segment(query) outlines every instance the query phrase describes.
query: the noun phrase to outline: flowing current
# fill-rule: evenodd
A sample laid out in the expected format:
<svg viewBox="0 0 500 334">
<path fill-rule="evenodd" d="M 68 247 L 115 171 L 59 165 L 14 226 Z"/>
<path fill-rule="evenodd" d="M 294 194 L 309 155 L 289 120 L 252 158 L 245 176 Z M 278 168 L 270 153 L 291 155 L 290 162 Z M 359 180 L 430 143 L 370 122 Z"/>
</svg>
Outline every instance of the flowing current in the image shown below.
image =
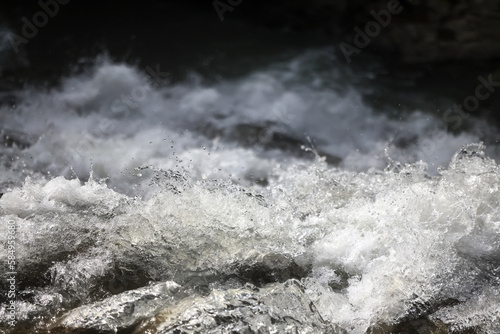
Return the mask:
<svg viewBox="0 0 500 334">
<path fill-rule="evenodd" d="M 239 78 L 207 80 L 194 72 L 183 81 L 173 82 L 154 64 L 146 69 L 99 59 L 93 68 L 64 78 L 53 88 L 29 88 L 2 96 L 1 112 L 0 215 L 0 263 L 3 291 L 13 291 L 16 297 L 0 296 L 0 331 L 8 333 L 71 333 L 81 331 L 110 333 L 400 333 L 500 333 L 500 169 L 495 161 L 500 155 L 493 139 L 499 131 L 481 119 L 469 119 L 467 130 L 453 133 L 438 115 L 418 110 L 407 110 L 395 116 L 389 111 L 381 112 L 364 102 L 362 88 L 355 88 L 356 75 L 338 67 L 316 68 L 332 58 L 330 50 L 315 50 L 263 67 Z M 10 235 L 15 235 L 15 248 L 9 248 Z M 9 266 L 10 255 L 15 257 L 15 266 Z"/>
</svg>

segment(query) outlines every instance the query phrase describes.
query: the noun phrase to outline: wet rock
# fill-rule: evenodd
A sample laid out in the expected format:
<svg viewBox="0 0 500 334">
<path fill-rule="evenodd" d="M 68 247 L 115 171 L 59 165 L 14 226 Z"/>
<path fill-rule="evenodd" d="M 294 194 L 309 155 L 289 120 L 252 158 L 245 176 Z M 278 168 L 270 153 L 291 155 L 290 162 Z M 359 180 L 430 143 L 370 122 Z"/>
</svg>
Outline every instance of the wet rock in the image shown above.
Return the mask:
<svg viewBox="0 0 500 334">
<path fill-rule="evenodd" d="M 390 40 L 394 42 L 398 51 L 406 62 L 418 62 L 454 60 L 475 60 L 496 58 L 500 50 L 498 43 L 491 43 L 500 37 L 500 32 L 498 24 L 500 16 L 500 8 L 496 1 L 487 0 L 480 3 L 463 0 L 459 1 L 423 1 L 417 5 L 408 4 L 408 13 L 388 31 L 385 44 Z"/>
<path fill-rule="evenodd" d="M 283 132 L 280 132 L 273 129 L 274 124 L 270 123 L 263 124 L 265 125 L 251 124 L 240 124 L 236 126 L 229 135 L 229 138 L 237 141 L 246 146 L 260 145 L 267 149 L 278 149 L 290 151 L 295 151 L 300 150 L 300 146 L 304 143 L 299 139 L 295 138 Z"/>
<path fill-rule="evenodd" d="M 256 146 L 260 146 L 266 150 L 278 149 L 292 154 L 298 157 L 305 158 L 313 158 L 314 156 L 310 151 L 302 149 L 304 146 L 308 146 L 307 142 L 288 133 L 285 129 L 280 129 L 278 125 L 271 122 L 264 125 L 250 124 L 240 124 L 236 126 L 228 136 L 230 140 L 234 140 L 247 147 Z M 323 151 L 316 152 L 321 156 L 326 158 L 326 162 L 331 165 L 337 165 L 341 162 L 340 158 Z"/>
<path fill-rule="evenodd" d="M 243 288 L 224 290 L 215 290 L 206 297 L 188 298 L 173 306 L 169 306 L 152 318 L 142 323 L 135 329 L 134 334 L 154 333 L 158 334 L 179 333 L 333 333 L 343 333 L 340 329 L 334 327 L 324 321 L 307 295 L 299 281 L 295 280 L 290 280 L 283 283 L 275 283 L 260 289 L 248 284 Z"/>
<path fill-rule="evenodd" d="M 371 46 L 379 52 L 394 52 L 398 54 L 403 62 L 410 63 L 437 62 L 455 60 L 484 60 L 497 58 L 500 51 L 500 45 L 494 42 L 500 38 L 499 20 L 500 16 L 500 8 L 497 2 L 492 0 L 473 2 L 465 0 L 453 1 L 423 1 L 400 1 L 403 8 L 401 13 L 393 17 L 387 27 L 371 41 Z M 372 2 L 364 1 L 357 14 L 350 12 L 345 13 L 345 17 L 352 17 L 356 23 L 352 27 L 357 24 L 361 27 L 374 18 L 369 14 L 372 9 L 377 12 L 387 8 L 387 1 L 381 1 Z"/>
<path fill-rule="evenodd" d="M 383 55 L 393 52 L 399 55 L 402 61 L 408 63 L 436 62 L 454 60 L 474 60 L 497 59 L 500 52 L 500 44 L 496 42 L 500 37 L 500 7 L 495 0 L 474 1 L 464 0 L 451 1 L 411 0 L 397 1 L 403 9 L 399 14 L 393 15 L 385 27 L 381 27 L 380 31 L 370 42 L 368 48 Z M 355 34 L 353 30 L 357 25 L 362 31 L 368 22 L 375 20 L 370 11 L 380 12 L 388 9 L 388 0 L 296 0 L 287 2 L 276 0 L 266 1 L 262 0 L 243 5 L 249 19 L 259 20 L 266 26 L 296 30 L 320 30 L 351 43 Z"/>
<path fill-rule="evenodd" d="M 67 333 L 86 332 L 109 333 L 115 333 L 119 330 L 129 328 L 133 326 L 142 320 L 152 317 L 161 309 L 168 305 L 173 303 L 176 294 L 179 290 L 180 286 L 172 281 L 168 281 L 147 287 L 122 293 L 92 304 L 79 307 L 70 311 L 61 317 L 51 328 L 51 333 Z"/>
<path fill-rule="evenodd" d="M 444 321 L 447 316 L 443 316 L 449 308 L 460 308 L 464 305 L 457 300 L 452 298 L 448 298 L 443 300 L 438 300 L 431 302 L 414 301 L 412 307 L 408 310 L 408 314 L 404 317 L 396 320 L 391 324 L 386 323 L 373 326 L 367 333 L 374 334 L 399 333 L 404 334 L 418 334 L 422 333 L 441 334 L 453 333 L 456 334 L 475 334 L 479 332 L 474 329 L 474 325 L 469 326 L 465 326 L 459 329 L 455 328 Z"/>
<path fill-rule="evenodd" d="M 374 334 L 401 333 L 402 334 L 418 334 L 422 333 L 437 334 L 446 334 L 450 332 L 446 325 L 439 321 L 432 321 L 424 317 L 422 318 L 400 323 L 395 325 L 377 325 L 370 329 L 367 333 Z M 463 332 L 459 334 L 466 334 L 466 332 Z"/>
<path fill-rule="evenodd" d="M 276 253 L 268 253 L 260 255 L 253 265 L 248 265 L 240 266 L 235 271 L 237 276 L 248 282 L 249 281 L 257 285 L 262 285 L 274 282 L 283 282 L 290 279 L 300 279 L 306 276 L 310 272 L 310 268 L 307 266 L 299 266 L 292 258 Z"/>
</svg>

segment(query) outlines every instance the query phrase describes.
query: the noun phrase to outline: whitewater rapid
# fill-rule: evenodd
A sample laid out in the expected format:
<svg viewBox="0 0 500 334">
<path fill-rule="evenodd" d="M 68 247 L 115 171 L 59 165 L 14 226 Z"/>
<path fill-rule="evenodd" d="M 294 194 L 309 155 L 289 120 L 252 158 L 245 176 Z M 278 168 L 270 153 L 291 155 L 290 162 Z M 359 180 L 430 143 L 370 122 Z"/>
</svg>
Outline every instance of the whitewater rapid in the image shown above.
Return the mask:
<svg viewBox="0 0 500 334">
<path fill-rule="evenodd" d="M 500 170 L 495 160 L 499 148 L 478 142 L 497 129 L 481 120 L 471 120 L 469 130 L 455 134 L 445 131 L 438 117 L 414 109 L 398 119 L 375 111 L 363 102 L 362 94 L 349 84 L 349 73 L 311 71 L 310 64 L 326 56 L 323 51 L 310 51 L 287 62 L 270 65 L 242 78 L 207 83 L 194 73 L 184 82 L 154 82 L 143 69 L 101 60 L 90 70 L 64 78 L 58 87 L 43 89 L 28 88 L 15 94 L 15 105 L 1 105 L 0 122 L 4 136 L 0 181 L 0 227 L 5 231 L 15 225 L 17 286 L 16 317 L 20 332 L 64 324 L 60 317 L 75 308 L 98 302 L 120 304 L 112 297 L 149 286 L 148 293 L 170 296 L 140 317 L 134 324 L 151 318 L 163 308 L 178 307 L 179 319 L 189 304 L 207 305 L 216 293 L 226 293 L 225 301 L 241 297 L 240 288 L 267 306 L 270 289 L 286 289 L 312 303 L 311 328 L 358 333 L 389 329 L 398 324 L 425 320 L 422 328 L 498 334 L 500 326 Z M 0 233 L 0 269 L 7 274 L 8 233 Z M 7 331 L 9 297 L 1 296 L 0 319 Z M 243 316 L 253 331 L 258 327 L 257 318 Z M 285 316 L 302 318 L 304 310 L 295 309 Z M 300 321 L 302 332 L 308 332 L 307 320 Z M 248 287 L 248 283 L 263 289 L 258 293 Z M 167 281 L 168 288 L 151 285 Z M 215 323 L 203 322 L 207 332 Z"/>
</svg>

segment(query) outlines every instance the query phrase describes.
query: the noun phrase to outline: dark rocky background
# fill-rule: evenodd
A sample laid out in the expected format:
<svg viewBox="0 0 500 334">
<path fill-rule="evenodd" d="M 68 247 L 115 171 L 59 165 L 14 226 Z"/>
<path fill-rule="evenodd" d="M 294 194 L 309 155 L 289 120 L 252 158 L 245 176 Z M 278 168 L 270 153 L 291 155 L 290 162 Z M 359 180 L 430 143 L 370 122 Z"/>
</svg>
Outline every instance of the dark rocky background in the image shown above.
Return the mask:
<svg viewBox="0 0 500 334">
<path fill-rule="evenodd" d="M 161 0 L 122 2 L 71 1 L 60 6 L 59 11 L 16 55 L 10 47 L 0 50 L 1 72 L 0 89 L 6 91 L 31 85 L 52 85 L 63 75 L 83 67 L 94 61 L 96 55 L 107 53 L 112 59 L 146 66 L 152 64 L 162 64 L 162 68 L 169 67 L 172 80 L 181 80 L 192 70 L 214 77 L 219 75 L 226 77 L 243 75 L 255 69 L 256 65 L 281 59 L 286 53 L 313 47 L 334 46 L 338 59 L 344 59 L 338 45 L 343 41 L 352 43 L 355 26 L 362 28 L 372 19 L 369 11 L 387 9 L 387 0 L 244 0 L 231 11 L 224 12 L 224 22 L 219 19 L 212 0 Z M 485 76 L 492 73 L 500 82 L 500 3 L 492 0 L 465 0 L 419 1 L 402 0 L 403 12 L 393 16 L 389 25 L 382 30 L 359 55 L 353 55 L 352 64 L 344 63 L 359 72 L 375 72 L 377 76 L 376 85 L 389 92 L 396 90 L 403 95 L 428 94 L 430 105 L 416 105 L 411 107 L 440 110 L 449 108 L 449 100 L 461 103 L 466 96 L 473 94 L 479 74 Z M 23 15 L 32 21 L 32 16 L 41 9 L 37 1 L 11 1 L 0 4 L 0 30 L 4 39 L 8 31 L 21 35 Z M 485 100 L 474 114 L 498 122 L 500 118 L 494 111 L 500 107 L 500 92 Z M 387 99 L 382 96 L 367 96 L 369 102 L 382 108 Z M 391 104 L 409 103 L 394 97 Z M 446 97 L 442 100 L 434 95 Z"/>
</svg>

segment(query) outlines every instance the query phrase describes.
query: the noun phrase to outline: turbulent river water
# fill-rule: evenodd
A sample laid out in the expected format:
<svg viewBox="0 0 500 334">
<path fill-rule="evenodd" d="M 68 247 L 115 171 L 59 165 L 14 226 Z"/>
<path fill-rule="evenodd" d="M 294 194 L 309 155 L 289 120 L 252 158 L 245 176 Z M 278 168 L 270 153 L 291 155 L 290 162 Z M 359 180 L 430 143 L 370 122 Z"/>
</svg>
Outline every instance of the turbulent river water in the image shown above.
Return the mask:
<svg viewBox="0 0 500 334">
<path fill-rule="evenodd" d="M 172 82 L 156 63 L 144 69 L 99 58 L 94 67 L 62 79 L 60 85 L 50 88 L 29 88 L 9 94 L 1 107 L 0 222 L 0 267 L 4 275 L 0 284 L 6 293 L 0 297 L 0 330 L 9 333 L 72 333 L 80 331 L 111 333 L 389 333 L 500 333 L 500 176 L 498 143 L 487 141 L 499 132 L 481 118 L 469 118 L 467 130 L 452 132 L 440 116 L 424 110 L 407 110 L 394 116 L 390 111 L 382 112 L 365 103 L 347 68 L 319 66 L 333 59 L 331 50 L 317 48 L 265 66 L 239 78 L 208 80 L 193 72 L 186 80 Z"/>
</svg>

